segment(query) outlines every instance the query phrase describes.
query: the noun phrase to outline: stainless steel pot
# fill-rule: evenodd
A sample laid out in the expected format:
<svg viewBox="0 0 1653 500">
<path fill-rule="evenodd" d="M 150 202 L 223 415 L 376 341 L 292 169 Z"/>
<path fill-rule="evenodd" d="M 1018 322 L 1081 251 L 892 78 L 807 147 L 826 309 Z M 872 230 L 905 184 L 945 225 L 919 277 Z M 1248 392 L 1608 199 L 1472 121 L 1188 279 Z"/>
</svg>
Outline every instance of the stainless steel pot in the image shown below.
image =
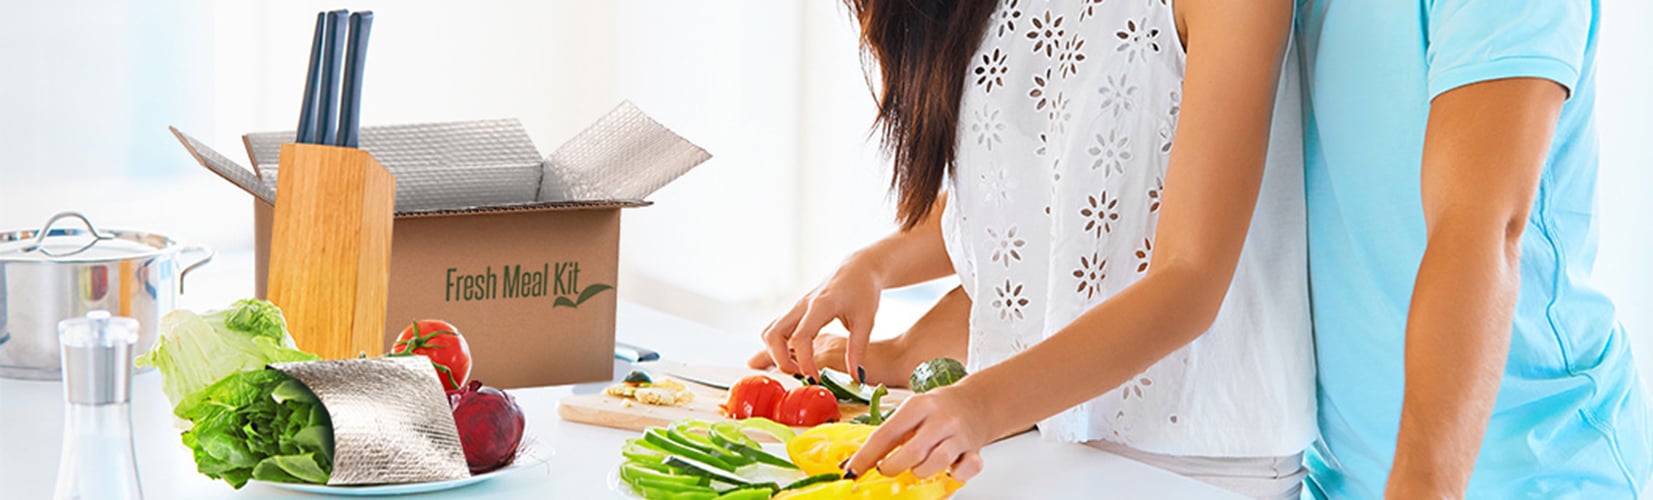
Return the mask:
<svg viewBox="0 0 1653 500">
<path fill-rule="evenodd" d="M 161 235 L 137 231 L 96 229 L 86 217 L 73 211 L 56 214 L 39 230 L 0 232 L 0 377 L 45 380 L 60 379 L 57 324 L 62 319 L 84 316 L 88 311 L 105 310 L 114 315 L 134 318 L 139 321 L 139 337 L 133 355 L 145 353 L 156 343 L 160 318 L 174 308 L 185 274 L 212 260 L 213 252 L 204 246 L 181 244 Z M 64 219 L 78 219 L 86 228 L 52 228 Z M 190 259 L 186 266 L 180 262 L 181 257 Z"/>
</svg>

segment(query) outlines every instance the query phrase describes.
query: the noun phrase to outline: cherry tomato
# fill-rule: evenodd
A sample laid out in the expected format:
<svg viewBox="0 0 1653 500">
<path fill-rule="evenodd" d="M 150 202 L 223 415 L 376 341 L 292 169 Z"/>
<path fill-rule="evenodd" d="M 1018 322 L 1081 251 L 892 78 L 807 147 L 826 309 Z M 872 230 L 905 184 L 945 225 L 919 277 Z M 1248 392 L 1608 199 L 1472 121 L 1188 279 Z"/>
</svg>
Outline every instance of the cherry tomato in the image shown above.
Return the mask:
<svg viewBox="0 0 1653 500">
<path fill-rule="evenodd" d="M 723 409 L 731 418 L 744 419 L 753 417 L 774 418 L 775 409 L 788 392 L 779 381 L 764 375 L 753 375 L 738 381 L 731 389 Z"/>
<path fill-rule="evenodd" d="M 440 379 L 447 390 L 456 390 L 463 386 L 468 379 L 471 368 L 471 354 L 466 340 L 453 325 L 441 320 L 418 320 L 408 327 L 400 334 L 392 349 L 392 355 L 423 355 L 430 359 L 434 365 Z"/>
<path fill-rule="evenodd" d="M 804 386 L 790 390 L 781 401 L 775 412 L 774 420 L 780 423 L 793 426 L 814 426 L 828 422 L 837 422 L 841 417 L 836 397 L 826 388 L 819 386 Z"/>
</svg>

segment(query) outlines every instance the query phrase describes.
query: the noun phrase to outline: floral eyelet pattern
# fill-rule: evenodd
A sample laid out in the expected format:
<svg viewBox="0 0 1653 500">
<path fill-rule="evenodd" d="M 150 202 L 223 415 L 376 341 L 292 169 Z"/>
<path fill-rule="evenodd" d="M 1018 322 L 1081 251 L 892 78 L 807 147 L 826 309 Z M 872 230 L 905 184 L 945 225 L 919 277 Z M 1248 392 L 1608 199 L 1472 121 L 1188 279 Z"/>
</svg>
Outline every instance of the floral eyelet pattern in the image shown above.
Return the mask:
<svg viewBox="0 0 1653 500">
<path fill-rule="evenodd" d="M 1026 286 L 1006 280 L 1002 284 L 994 287 L 995 297 L 991 303 L 992 307 L 998 311 L 999 319 L 1004 320 L 1021 320 L 1026 318 L 1025 310 L 1031 301 L 1022 294 Z"/>
<path fill-rule="evenodd" d="M 1016 31 L 1016 21 L 1021 18 L 1022 13 L 1018 8 L 1019 0 L 1008 0 L 1000 5 L 999 9 L 994 15 L 996 31 L 996 37 L 1002 38 L 1008 34 Z"/>
<path fill-rule="evenodd" d="M 1017 226 L 1011 226 L 1000 232 L 988 227 L 987 232 L 990 240 L 995 241 L 995 246 L 991 254 L 991 261 L 995 263 L 1002 263 L 1004 267 L 1008 269 L 1013 261 L 1022 261 L 1021 249 L 1028 243 L 1017 235 L 1018 230 Z"/>
<path fill-rule="evenodd" d="M 1146 52 L 1160 53 L 1160 46 L 1158 38 L 1161 30 L 1147 26 L 1147 18 L 1138 20 L 1128 19 L 1124 28 L 1116 31 L 1115 35 L 1120 41 L 1116 48 L 1117 52 L 1126 53 L 1128 63 L 1133 63 L 1142 59 L 1146 59 Z"/>
<path fill-rule="evenodd" d="M 1042 17 L 1036 16 L 1030 18 L 1031 29 L 1027 31 L 1025 36 L 1033 42 L 1032 50 L 1035 54 L 1041 53 L 1048 57 L 1054 57 L 1065 31 L 1062 26 L 1064 20 L 1063 16 L 1052 16 L 1051 12 L 1047 10 Z"/>
<path fill-rule="evenodd" d="M 972 72 L 976 75 L 976 84 L 983 87 L 985 93 L 991 93 L 995 88 L 1004 86 L 1004 77 L 1008 70 L 1006 63 L 1006 56 L 996 47 L 990 54 L 983 54 L 980 61 Z"/>
<path fill-rule="evenodd" d="M 1108 131 L 1108 135 L 1096 134 L 1094 138 L 1095 143 L 1086 150 L 1093 158 L 1091 165 L 1092 170 L 1102 170 L 1105 174 L 1124 173 L 1125 164 L 1133 159 L 1130 149 L 1129 135 L 1119 134 L 1117 129 Z"/>
<path fill-rule="evenodd" d="M 1101 286 L 1106 277 L 1107 260 L 1101 257 L 1098 252 L 1093 252 L 1088 256 L 1080 255 L 1078 267 L 1074 269 L 1072 275 L 1078 282 L 1076 292 L 1084 295 L 1086 300 L 1092 300 L 1102 293 Z"/>
<path fill-rule="evenodd" d="M 1078 211 L 1084 224 L 1083 230 L 1099 238 L 1111 232 L 1115 223 L 1119 221 L 1120 215 L 1118 211 L 1119 198 L 1109 198 L 1107 191 L 1103 191 L 1095 196 L 1087 196 L 1085 205 Z"/>
</svg>

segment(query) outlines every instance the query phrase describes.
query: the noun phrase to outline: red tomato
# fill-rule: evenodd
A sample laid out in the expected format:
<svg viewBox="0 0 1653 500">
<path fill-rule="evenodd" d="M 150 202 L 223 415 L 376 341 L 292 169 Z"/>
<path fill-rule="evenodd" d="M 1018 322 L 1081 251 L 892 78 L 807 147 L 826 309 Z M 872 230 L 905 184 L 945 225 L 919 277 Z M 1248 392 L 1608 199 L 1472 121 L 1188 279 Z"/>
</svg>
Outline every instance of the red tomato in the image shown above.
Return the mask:
<svg viewBox="0 0 1653 500">
<path fill-rule="evenodd" d="M 441 320 L 420 320 L 415 322 L 401 333 L 392 349 L 392 355 L 423 355 L 430 359 L 435 366 L 439 378 L 447 390 L 456 390 L 463 386 L 468 379 L 471 368 L 471 354 L 466 340 L 453 325 Z"/>
<path fill-rule="evenodd" d="M 764 375 L 753 375 L 740 380 L 731 388 L 726 402 L 722 407 L 731 418 L 744 419 L 753 417 L 774 418 L 775 408 L 788 393 L 779 381 Z"/>
<path fill-rule="evenodd" d="M 840 419 L 839 407 L 835 396 L 826 388 L 819 386 L 804 386 L 790 390 L 781 401 L 775 412 L 774 421 L 791 426 L 813 426 L 829 422 L 834 422 Z"/>
</svg>

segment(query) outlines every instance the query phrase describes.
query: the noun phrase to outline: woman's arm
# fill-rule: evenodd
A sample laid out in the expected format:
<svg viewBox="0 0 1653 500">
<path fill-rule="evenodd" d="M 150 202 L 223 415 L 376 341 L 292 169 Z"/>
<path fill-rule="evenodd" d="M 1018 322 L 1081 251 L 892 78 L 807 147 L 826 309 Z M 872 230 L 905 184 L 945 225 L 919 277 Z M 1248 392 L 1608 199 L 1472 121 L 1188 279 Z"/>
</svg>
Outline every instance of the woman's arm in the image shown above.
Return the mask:
<svg viewBox="0 0 1653 500">
<path fill-rule="evenodd" d="M 1473 84 L 1443 93 L 1431 103 L 1422 160 L 1421 191 L 1427 234 L 1427 245 L 1417 275 L 1407 322 L 1405 346 L 1405 391 L 1396 453 L 1387 488 L 1389 498 L 1457 498 L 1466 490 L 1495 401 L 1508 354 L 1514 310 L 1520 284 L 1520 241 L 1566 92 L 1552 80 L 1515 78 Z"/>
<path fill-rule="evenodd" d="M 787 373 L 817 374 L 819 369 L 815 362 L 815 339 L 821 329 L 835 320 L 840 321 L 849 333 L 845 361 L 850 373 L 858 373 L 865 357 L 881 292 L 886 289 L 902 287 L 943 277 L 954 272 L 941 235 L 941 213 L 948 196 L 943 192 L 927 217 L 913 228 L 892 234 L 852 255 L 828 280 L 800 300 L 785 314 L 766 327 L 762 335 L 775 366 Z M 753 361 L 752 366 L 763 364 Z"/>
<path fill-rule="evenodd" d="M 1004 362 L 966 377 L 960 383 L 909 399 L 869 440 L 850 462 L 850 470 L 864 471 L 876 464 L 885 475 L 908 469 L 923 477 L 953 467 L 954 475 L 966 475 L 975 469 L 972 453 L 993 439 L 1021 429 L 1115 387 L 1207 330 L 1217 315 L 1237 265 L 1263 177 L 1274 101 L 1292 20 L 1292 2 L 1285 0 L 1246 2 L 1186 0 L 1178 4 L 1187 27 L 1188 53 L 1182 113 L 1171 158 L 1150 271 L 1137 283 L 1085 313 L 1056 334 Z"/>
</svg>

